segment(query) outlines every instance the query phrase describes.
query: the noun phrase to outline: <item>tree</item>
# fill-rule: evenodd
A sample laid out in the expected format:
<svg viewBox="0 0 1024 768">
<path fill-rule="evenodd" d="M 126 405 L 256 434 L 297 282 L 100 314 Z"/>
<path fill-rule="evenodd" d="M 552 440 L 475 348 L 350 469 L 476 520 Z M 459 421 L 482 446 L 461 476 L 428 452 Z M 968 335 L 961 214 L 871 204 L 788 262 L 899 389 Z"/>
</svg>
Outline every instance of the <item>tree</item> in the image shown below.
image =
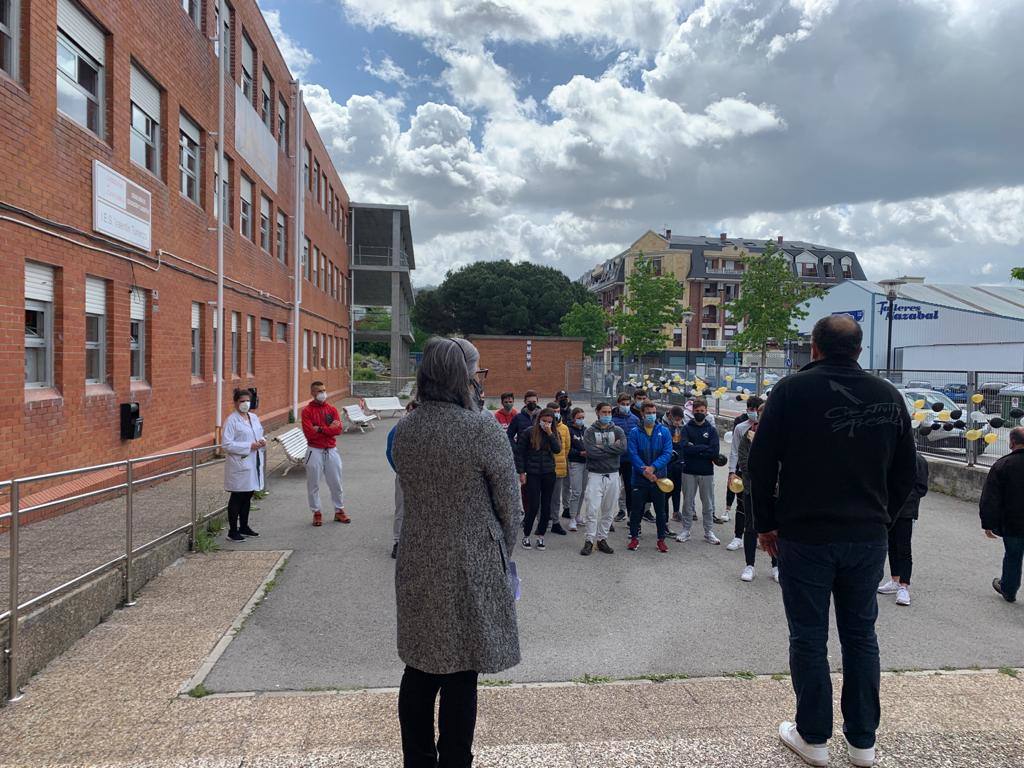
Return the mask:
<svg viewBox="0 0 1024 768">
<path fill-rule="evenodd" d="M 562 334 L 566 336 L 584 337 L 583 350 L 585 355 L 589 356 L 604 345 L 606 339 L 608 316 L 600 306 L 592 301 L 584 304 L 575 303 L 563 318 L 560 325 Z"/>
<path fill-rule="evenodd" d="M 641 253 L 636 258 L 633 270 L 626 281 L 627 292 L 623 305 L 612 314 L 612 322 L 623 339 L 620 347 L 627 355 L 642 356 L 655 353 L 664 348 L 666 341 L 663 331 L 663 326 L 679 324 L 683 312 L 679 302 L 682 297 L 682 285 L 671 275 L 655 276 L 653 263 Z"/>
<path fill-rule="evenodd" d="M 411 319 L 413 326 L 429 334 L 448 335 L 455 330 L 453 317 L 449 309 L 445 305 L 442 298 L 440 288 L 427 288 L 416 292 L 416 300 L 411 311 Z"/>
<path fill-rule="evenodd" d="M 1020 281 L 1024 281 L 1024 267 L 1016 267 L 1011 269 L 1011 278 Z"/>
<path fill-rule="evenodd" d="M 762 367 L 765 362 L 768 346 L 781 344 L 799 337 L 794 321 L 806 318 L 810 311 L 801 306 L 811 299 L 821 297 L 825 292 L 823 287 L 803 282 L 794 274 L 791 262 L 779 253 L 774 243 L 768 242 L 762 254 L 748 256 L 741 284 L 739 298 L 727 304 L 726 309 L 732 322 L 741 321 L 744 329 L 734 336 L 729 346 L 730 350 L 740 352 L 760 352 Z"/>
</svg>

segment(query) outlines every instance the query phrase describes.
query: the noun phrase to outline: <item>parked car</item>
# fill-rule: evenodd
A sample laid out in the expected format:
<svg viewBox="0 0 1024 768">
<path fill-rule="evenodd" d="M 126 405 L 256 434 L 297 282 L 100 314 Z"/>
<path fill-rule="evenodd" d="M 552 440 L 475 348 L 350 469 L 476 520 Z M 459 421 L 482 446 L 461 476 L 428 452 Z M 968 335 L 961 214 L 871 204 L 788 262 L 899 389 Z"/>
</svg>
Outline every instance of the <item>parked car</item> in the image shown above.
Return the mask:
<svg viewBox="0 0 1024 768">
<path fill-rule="evenodd" d="M 966 384 L 948 384 L 936 390 L 945 395 L 959 405 L 963 405 L 967 403 L 969 399 L 969 392 Z"/>
<path fill-rule="evenodd" d="M 919 449 L 928 450 L 940 449 L 966 452 L 966 441 L 964 434 L 966 430 L 957 428 L 933 430 L 926 437 L 916 431 L 919 424 L 915 422 L 915 440 Z M 913 403 L 923 399 L 925 411 L 932 410 L 936 403 L 941 404 L 942 408 L 949 411 L 966 410 L 943 393 L 932 389 L 897 388 L 904 398 L 904 403 L 911 416 L 917 409 Z M 983 454 L 988 445 L 980 440 L 976 443 L 977 455 Z"/>
<path fill-rule="evenodd" d="M 902 386 L 907 389 L 926 390 L 933 390 L 933 385 L 929 382 L 921 380 L 910 380 Z"/>
</svg>

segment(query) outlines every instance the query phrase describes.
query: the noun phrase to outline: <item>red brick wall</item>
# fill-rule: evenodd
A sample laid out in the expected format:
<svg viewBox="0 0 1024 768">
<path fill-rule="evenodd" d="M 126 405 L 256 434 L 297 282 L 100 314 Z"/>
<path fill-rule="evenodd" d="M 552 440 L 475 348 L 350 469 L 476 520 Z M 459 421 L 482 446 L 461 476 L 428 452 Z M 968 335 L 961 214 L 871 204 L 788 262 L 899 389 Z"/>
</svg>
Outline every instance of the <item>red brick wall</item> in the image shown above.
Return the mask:
<svg viewBox="0 0 1024 768">
<path fill-rule="evenodd" d="M 0 201 L 81 231 L 92 232 L 92 163 L 95 158 L 152 192 L 153 227 L 152 254 L 131 256 L 145 265 L 97 252 L 8 221 L 0 221 L 0 445 L 0 479 L 158 452 L 174 446 L 211 440 L 215 428 L 214 331 L 216 240 L 213 198 L 217 120 L 217 59 L 208 38 L 214 34 L 214 3 L 204 2 L 203 30 L 198 30 L 178 3 L 161 0 L 81 0 L 80 5 L 107 31 L 105 136 L 101 139 L 56 111 L 56 0 L 22 2 L 21 68 L 17 82 L 0 73 Z M 230 412 L 233 387 L 258 386 L 262 413 L 285 410 L 291 403 L 292 344 L 303 339 L 292 328 L 292 275 L 296 258 L 294 180 L 304 149 L 295 147 L 296 106 L 289 73 L 254 0 L 235 0 L 232 22 L 232 69 L 225 88 L 225 153 L 231 161 L 231 196 L 225 233 L 225 350 L 224 415 Z M 240 78 L 242 30 L 257 48 L 255 93 L 259 95 L 264 66 L 274 80 L 274 134 L 279 93 L 289 104 L 288 153 L 279 151 L 277 191 L 271 191 L 233 147 L 235 84 Z M 24 389 L 24 263 L 28 259 L 56 267 L 53 389 Z M 340 354 L 329 371 L 311 364 L 299 376 L 300 402 L 308 397 L 309 381 L 322 378 L 338 396 L 349 392 L 347 358 L 349 309 L 342 281 L 337 298 L 303 280 L 302 326 L 339 340 Z M 130 66 L 134 59 L 162 88 L 160 171 L 159 178 L 129 160 Z M 108 281 L 106 384 L 84 384 L 84 288 L 86 274 Z M 201 205 L 182 198 L 178 188 L 178 115 L 182 109 L 201 127 Z M 146 383 L 130 383 L 128 340 L 130 285 L 149 290 Z M 306 234 L 347 277 L 348 257 L 343 225 L 334 223 L 306 193 Z M 271 243 L 275 243 L 278 208 L 288 216 L 287 265 L 259 247 L 260 193 L 271 197 Z M 347 216 L 349 197 L 306 113 L 303 134 L 328 176 Z M 190 318 L 192 301 L 204 303 L 202 322 L 203 354 L 202 377 L 193 380 L 190 371 Z M 143 439 L 129 443 L 119 439 L 119 404 L 138 400 L 145 423 Z M 238 191 L 242 171 L 255 183 L 253 241 L 240 236 Z M 241 313 L 241 376 L 231 376 L 230 313 Z M 260 339 L 260 319 L 288 323 L 287 343 Z M 255 375 L 246 373 L 245 324 L 254 316 Z M 27 222 L 27 217 L 0 210 L 1 215 Z M 104 245 L 73 234 L 77 243 Z"/>
<path fill-rule="evenodd" d="M 575 391 L 582 388 L 580 361 L 583 357 L 582 340 L 567 338 L 470 336 L 469 340 L 477 347 L 481 356 L 480 367 L 489 369 L 486 385 L 487 397 L 496 397 L 506 391 L 514 392 L 518 401 L 522 400 L 523 393 L 530 388 L 536 390 L 545 404 L 559 390 Z M 526 366 L 527 340 L 532 341 L 532 363 L 530 371 Z"/>
</svg>

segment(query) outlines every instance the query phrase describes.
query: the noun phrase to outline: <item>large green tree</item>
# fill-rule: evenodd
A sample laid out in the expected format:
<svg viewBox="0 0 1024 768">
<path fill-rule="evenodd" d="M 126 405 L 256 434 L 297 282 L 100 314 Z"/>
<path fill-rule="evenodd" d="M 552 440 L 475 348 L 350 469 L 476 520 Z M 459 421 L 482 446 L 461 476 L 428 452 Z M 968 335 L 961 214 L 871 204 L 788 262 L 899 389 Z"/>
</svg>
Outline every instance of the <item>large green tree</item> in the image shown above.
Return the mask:
<svg viewBox="0 0 1024 768">
<path fill-rule="evenodd" d="M 589 356 L 598 349 L 603 347 L 607 338 L 608 315 L 597 303 L 589 302 L 585 304 L 575 303 L 561 321 L 561 331 L 564 336 L 580 337 L 584 339 L 583 348 L 584 354 Z"/>
<path fill-rule="evenodd" d="M 583 286 L 571 281 L 559 270 L 526 262 L 487 261 L 477 262 L 447 274 L 442 284 L 435 289 L 421 291 L 418 295 L 412 318 L 417 327 L 429 333 L 448 334 L 455 332 L 466 334 L 525 335 L 559 335 L 562 319 L 574 304 L 593 302 L 593 298 Z"/>
<path fill-rule="evenodd" d="M 1011 278 L 1017 280 L 1024 281 L 1024 267 L 1016 267 L 1011 269 Z"/>
<path fill-rule="evenodd" d="M 779 252 L 774 243 L 768 242 L 762 254 L 750 255 L 745 259 L 746 267 L 742 279 L 739 298 L 727 304 L 726 309 L 731 321 L 743 323 L 743 329 L 734 336 L 729 346 L 730 350 L 738 352 L 761 352 L 761 365 L 764 365 L 768 348 L 799 337 L 795 322 L 807 317 L 810 312 L 801 305 L 825 294 L 823 287 L 804 282 L 794 273 L 791 262 Z"/>
<path fill-rule="evenodd" d="M 627 292 L 622 306 L 612 314 L 612 323 L 622 337 L 620 348 L 627 354 L 640 357 L 658 352 L 664 349 L 667 340 L 663 331 L 664 326 L 677 324 L 681 321 L 683 309 L 679 301 L 683 298 L 683 286 L 671 275 L 659 276 L 655 274 L 653 262 L 645 257 L 641 251 L 635 260 L 632 272 L 626 279 Z"/>
</svg>

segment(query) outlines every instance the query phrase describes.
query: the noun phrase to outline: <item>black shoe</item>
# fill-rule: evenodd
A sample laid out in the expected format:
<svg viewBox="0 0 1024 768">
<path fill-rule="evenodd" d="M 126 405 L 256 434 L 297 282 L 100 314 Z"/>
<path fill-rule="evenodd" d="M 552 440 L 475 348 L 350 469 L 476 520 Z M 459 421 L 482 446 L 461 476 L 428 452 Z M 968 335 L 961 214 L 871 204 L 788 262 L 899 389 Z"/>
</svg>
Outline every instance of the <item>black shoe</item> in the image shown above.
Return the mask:
<svg viewBox="0 0 1024 768">
<path fill-rule="evenodd" d="M 583 556 L 588 556 L 592 554 L 594 543 L 588 540 L 584 543 L 580 553 Z"/>
<path fill-rule="evenodd" d="M 240 529 L 239 533 L 246 537 L 259 537 L 260 534 L 256 532 L 247 526 Z"/>
<path fill-rule="evenodd" d="M 391 554 L 391 559 L 397 559 L 398 546 L 398 542 L 395 542 L 392 549 Z"/>
<path fill-rule="evenodd" d="M 609 532 L 612 533 L 616 532 L 615 531 L 615 526 L 612 524 L 610 524 L 609 528 Z"/>
<path fill-rule="evenodd" d="M 649 522 L 655 522 L 655 518 L 653 514 L 649 511 L 645 510 L 643 514 L 643 520 Z"/>
<path fill-rule="evenodd" d="M 693 513 L 692 518 L 693 521 L 697 521 L 698 518 L 696 513 Z"/>
<path fill-rule="evenodd" d="M 1005 595 L 1002 590 L 1001 582 L 1001 578 L 995 578 L 992 582 L 993 589 L 1003 597 L 1005 601 L 1012 603 L 1017 601 L 1015 597 L 1012 598 Z"/>
<path fill-rule="evenodd" d="M 567 535 L 567 531 L 562 528 L 560 524 L 556 522 L 551 528 L 550 531 L 551 533 L 559 535 Z"/>
<path fill-rule="evenodd" d="M 620 522 L 626 520 L 626 513 L 620 510 L 613 520 L 616 522 Z"/>
<path fill-rule="evenodd" d="M 676 535 L 676 532 L 671 529 L 667 526 L 666 525 L 665 534 L 666 538 L 668 537 L 672 537 Z"/>
<path fill-rule="evenodd" d="M 614 552 L 613 548 L 606 542 L 608 541 L 603 539 L 597 542 L 597 546 L 598 550 L 606 554 L 613 554 Z"/>
<path fill-rule="evenodd" d="M 232 531 L 227 534 L 227 539 L 234 541 L 244 541 L 245 537 L 240 532 L 236 531 Z"/>
<path fill-rule="evenodd" d="M 714 517 L 713 515 L 713 520 L 714 524 L 723 524 L 727 522 L 728 522 L 728 520 L 721 518 L 716 515 Z"/>
<path fill-rule="evenodd" d="M 525 536 L 523 539 L 522 543 L 522 547 L 526 549 L 530 549 L 531 547 L 531 542 L 529 536 Z"/>
<path fill-rule="evenodd" d="M 561 517 L 566 519 L 570 519 L 570 517 L 571 517 L 569 508 L 564 508 Z"/>
</svg>

